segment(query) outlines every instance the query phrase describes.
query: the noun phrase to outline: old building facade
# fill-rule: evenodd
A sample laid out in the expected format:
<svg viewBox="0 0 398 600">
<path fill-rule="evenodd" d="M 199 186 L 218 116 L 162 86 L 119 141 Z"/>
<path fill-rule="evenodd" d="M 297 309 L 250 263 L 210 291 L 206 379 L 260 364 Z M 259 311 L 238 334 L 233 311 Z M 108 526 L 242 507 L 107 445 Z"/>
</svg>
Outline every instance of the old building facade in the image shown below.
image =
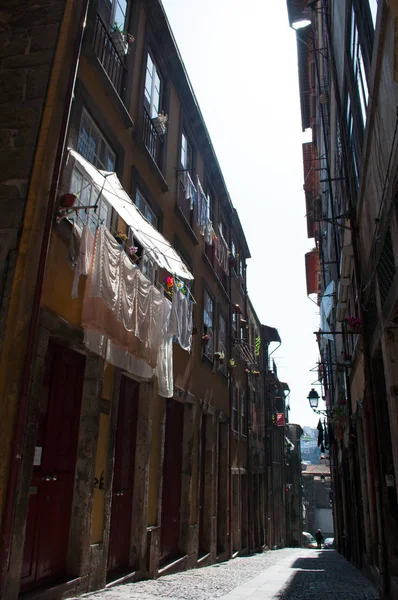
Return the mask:
<svg viewBox="0 0 398 600">
<path fill-rule="evenodd" d="M 297 41 L 302 127 L 312 129 L 312 141 L 303 148 L 306 199 L 309 237 L 314 237 L 319 261 L 319 286 L 311 289 L 311 293 L 319 293 L 321 323 L 317 339 L 320 351 L 319 380 L 328 411 L 334 519 L 338 550 L 369 574 L 378 586 L 383 598 L 398 598 L 397 548 L 394 541 L 397 528 L 397 447 L 398 437 L 396 399 L 398 249 L 397 209 L 397 103 L 398 95 L 396 62 L 397 54 L 397 2 L 388 0 L 303 2 L 287 0 L 290 25 L 297 28 Z M 317 280 L 309 274 L 307 281 Z"/>
<path fill-rule="evenodd" d="M 0 459 L 1 597 L 67 597 L 123 581 L 132 581 L 223 560 L 236 554 L 284 544 L 284 436 L 286 385 L 279 382 L 275 365 L 270 369 L 269 344 L 280 340 L 276 330 L 261 325 L 247 296 L 246 263 L 251 254 L 161 3 L 157 0 L 40 0 L 33 5 L 17 2 L 2 16 L 1 61 L 9 81 L 15 81 L 5 96 L 1 119 L 2 198 L 9 209 L 0 217 L 3 242 L 1 316 L 1 454 Z"/>
</svg>

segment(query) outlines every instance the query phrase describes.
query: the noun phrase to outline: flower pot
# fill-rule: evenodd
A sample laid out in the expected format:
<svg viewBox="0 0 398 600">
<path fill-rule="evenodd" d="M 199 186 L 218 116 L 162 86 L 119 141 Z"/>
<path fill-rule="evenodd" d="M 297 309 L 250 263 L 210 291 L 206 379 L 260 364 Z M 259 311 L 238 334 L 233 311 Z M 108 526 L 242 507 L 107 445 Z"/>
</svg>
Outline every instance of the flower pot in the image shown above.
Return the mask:
<svg viewBox="0 0 398 600">
<path fill-rule="evenodd" d="M 166 125 L 164 120 L 159 117 L 155 117 L 152 119 L 152 123 L 154 127 L 156 132 L 159 136 L 163 136 L 166 132 Z"/>
<path fill-rule="evenodd" d="M 67 208 L 72 208 L 76 202 L 77 198 L 76 194 L 70 193 L 66 193 L 62 196 L 61 201 L 61 203 L 62 207 Z"/>
</svg>

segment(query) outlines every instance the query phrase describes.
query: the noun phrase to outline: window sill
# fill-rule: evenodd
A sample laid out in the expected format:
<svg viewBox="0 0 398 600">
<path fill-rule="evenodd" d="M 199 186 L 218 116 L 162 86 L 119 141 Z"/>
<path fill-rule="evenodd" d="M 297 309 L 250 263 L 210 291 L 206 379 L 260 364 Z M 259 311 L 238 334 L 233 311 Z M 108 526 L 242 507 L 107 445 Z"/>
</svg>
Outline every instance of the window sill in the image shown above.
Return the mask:
<svg viewBox="0 0 398 600">
<path fill-rule="evenodd" d="M 176 215 L 178 215 L 181 220 L 188 235 L 191 239 L 191 240 L 194 245 L 198 245 L 199 241 L 196 235 L 191 226 L 182 212 L 176 201 L 174 209 Z"/>
<path fill-rule="evenodd" d="M 88 44 L 86 44 L 84 50 L 84 54 L 90 64 L 94 67 L 98 74 L 102 84 L 107 92 L 106 94 L 110 99 L 115 107 L 118 111 L 126 128 L 131 130 L 132 133 L 135 129 L 135 124 L 124 103 L 110 79 L 104 68 L 95 53 L 92 47 Z"/>
</svg>

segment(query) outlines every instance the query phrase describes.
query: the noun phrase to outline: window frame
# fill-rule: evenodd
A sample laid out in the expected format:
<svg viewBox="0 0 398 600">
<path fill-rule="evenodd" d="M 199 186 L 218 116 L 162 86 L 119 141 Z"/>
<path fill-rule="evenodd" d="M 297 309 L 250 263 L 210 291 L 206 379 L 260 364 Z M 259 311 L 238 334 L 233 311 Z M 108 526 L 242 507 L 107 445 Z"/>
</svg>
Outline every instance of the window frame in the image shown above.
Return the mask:
<svg viewBox="0 0 398 600">
<path fill-rule="evenodd" d="M 97 168 L 105 171 L 116 172 L 117 157 L 116 153 L 108 142 L 93 118 L 85 107 L 83 107 L 79 127 L 77 145 L 77 151 L 87 160 Z M 92 134 L 93 130 L 96 134 L 100 143 L 100 152 L 94 151 L 92 156 L 90 152 L 90 138 L 93 138 Z M 88 140 L 84 140 L 82 134 L 82 128 L 85 118 L 89 126 L 89 131 Z M 107 162 L 105 164 L 99 154 L 105 149 Z M 113 156 L 113 165 L 109 165 L 109 155 Z M 86 143 L 87 149 L 83 148 Z M 94 162 L 91 158 L 95 158 Z M 113 169 L 108 167 L 113 166 Z"/>
<path fill-rule="evenodd" d="M 137 184 L 135 191 L 134 198 L 134 204 L 140 213 L 155 229 L 159 230 L 159 218 L 153 210 L 150 204 L 147 200 L 144 194 L 141 189 Z M 142 202 L 145 210 L 143 212 L 137 203 L 137 196 L 141 197 L 140 198 L 140 202 Z M 149 214 L 150 218 L 147 218 Z"/>
<path fill-rule="evenodd" d="M 247 408 L 246 395 L 246 391 L 242 386 L 239 390 L 239 427 L 241 435 L 246 436 L 247 434 Z"/>
<path fill-rule="evenodd" d="M 232 411 L 231 418 L 231 428 L 235 433 L 239 433 L 239 389 L 235 381 L 232 381 L 232 388 L 231 395 L 232 393 L 231 406 Z"/>
<path fill-rule="evenodd" d="M 193 165 L 193 146 L 187 133 L 185 129 L 186 128 L 182 128 L 180 139 L 180 156 L 179 160 L 180 168 L 184 171 L 188 171 L 192 177 Z M 186 142 L 186 150 L 185 152 L 186 156 L 186 163 L 184 163 L 182 159 L 183 143 L 184 138 Z"/>
<path fill-rule="evenodd" d="M 145 65 L 144 82 L 144 97 L 143 101 L 144 107 L 150 118 L 152 119 L 158 116 L 162 109 L 163 103 L 164 84 L 162 75 L 157 62 L 154 58 L 151 50 L 149 47 L 146 53 L 147 57 Z M 151 109 L 155 106 L 153 102 L 154 89 L 156 89 L 154 75 L 156 75 L 159 81 L 158 100 L 158 108 L 154 111 Z M 149 58 L 152 62 L 151 83 L 150 98 L 147 97 L 147 83 L 149 70 L 148 68 L 148 64 Z"/>
<path fill-rule="evenodd" d="M 202 329 L 204 335 L 208 334 L 210 328 L 211 332 L 210 339 L 205 343 L 203 345 L 203 354 L 209 361 L 214 362 L 214 344 L 215 306 L 216 306 L 214 298 L 210 293 L 206 287 L 204 287 L 203 292 L 203 301 L 202 320 L 203 324 Z M 206 307 L 206 299 L 211 302 L 212 307 L 211 314 L 211 320 L 210 325 L 207 321 L 206 323 L 209 312 Z"/>
<path fill-rule="evenodd" d="M 224 361 L 222 365 L 220 365 L 219 370 L 222 374 L 227 375 L 228 355 L 228 322 L 222 311 L 220 307 L 218 309 L 217 338 L 217 351 L 224 353 Z M 224 322 L 225 328 L 225 340 L 224 343 L 221 339 L 221 322 Z"/>
<path fill-rule="evenodd" d="M 88 225 L 93 234 L 99 225 L 104 224 L 110 230 L 111 226 L 112 208 L 101 195 L 98 201 L 97 210 L 91 209 L 89 211 L 79 210 L 68 215 L 68 221 L 75 222 L 80 227 Z M 74 165 L 71 175 L 70 186 L 71 192 L 77 195 L 77 199 L 74 205 L 75 207 L 82 206 L 94 206 L 100 193 L 91 182 L 84 177 L 84 173 L 80 171 L 77 165 Z M 80 191 L 74 185 L 74 179 L 78 175 L 81 179 Z M 81 198 L 82 191 L 91 189 L 88 196 L 88 192 Z"/>
</svg>

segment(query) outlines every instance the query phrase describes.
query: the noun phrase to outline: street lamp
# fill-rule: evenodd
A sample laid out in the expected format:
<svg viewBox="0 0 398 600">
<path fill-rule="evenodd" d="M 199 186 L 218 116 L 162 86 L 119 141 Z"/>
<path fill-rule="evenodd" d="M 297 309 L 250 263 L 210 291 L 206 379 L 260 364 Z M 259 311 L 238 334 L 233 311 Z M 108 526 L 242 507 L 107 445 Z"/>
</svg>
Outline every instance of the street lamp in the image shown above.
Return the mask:
<svg viewBox="0 0 398 600">
<path fill-rule="evenodd" d="M 320 397 L 316 390 L 312 388 L 309 393 L 308 398 L 310 406 L 315 413 L 320 415 L 324 415 L 327 416 L 328 414 L 328 410 L 318 410 L 318 405 Z"/>
<path fill-rule="evenodd" d="M 316 410 L 318 406 L 320 396 L 314 388 L 312 388 L 309 393 L 308 398 L 310 405 L 310 407 L 314 410 Z"/>
</svg>

